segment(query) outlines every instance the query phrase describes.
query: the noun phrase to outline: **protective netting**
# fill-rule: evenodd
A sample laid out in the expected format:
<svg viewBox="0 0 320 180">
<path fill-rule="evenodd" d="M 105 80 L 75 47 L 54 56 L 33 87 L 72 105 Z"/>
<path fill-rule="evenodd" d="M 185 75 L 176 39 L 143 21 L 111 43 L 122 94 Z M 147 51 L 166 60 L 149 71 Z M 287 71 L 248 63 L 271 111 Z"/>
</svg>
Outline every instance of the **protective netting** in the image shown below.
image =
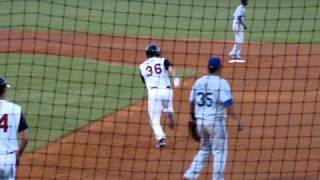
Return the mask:
<svg viewBox="0 0 320 180">
<path fill-rule="evenodd" d="M 244 33 L 245 40 L 242 46 L 241 55 L 245 63 L 227 63 L 231 58 L 227 55 L 234 45 L 234 34 L 232 29 L 233 13 L 241 1 L 237 0 L 61 0 L 0 0 L 0 75 L 5 76 L 11 85 L 6 98 L 21 105 L 30 127 L 30 140 L 27 150 L 21 158 L 17 175 L 19 179 L 181 179 L 199 148 L 199 144 L 192 140 L 188 132 L 187 124 L 190 119 L 189 94 L 192 86 L 196 79 L 207 73 L 207 59 L 212 56 L 219 56 L 223 58 L 222 76 L 231 84 L 235 104 L 240 114 L 245 130 L 237 132 L 234 122 L 228 117 L 228 159 L 226 163 L 225 179 L 320 179 L 320 109 L 319 100 L 320 58 L 320 0 L 261 0 L 249 1 L 245 22 L 249 28 Z M 161 49 L 161 56 L 168 58 L 174 65 L 182 82 L 179 88 L 174 88 L 174 110 L 177 126 L 174 130 L 169 129 L 167 117 L 162 116 L 162 126 L 167 137 L 167 147 L 162 149 L 155 148 L 156 141 L 150 127 L 147 104 L 147 93 L 138 73 L 139 64 L 145 60 L 145 46 L 150 43 L 157 43 Z M 209 160 L 199 179 L 210 179 L 212 175 L 212 159 Z"/>
</svg>

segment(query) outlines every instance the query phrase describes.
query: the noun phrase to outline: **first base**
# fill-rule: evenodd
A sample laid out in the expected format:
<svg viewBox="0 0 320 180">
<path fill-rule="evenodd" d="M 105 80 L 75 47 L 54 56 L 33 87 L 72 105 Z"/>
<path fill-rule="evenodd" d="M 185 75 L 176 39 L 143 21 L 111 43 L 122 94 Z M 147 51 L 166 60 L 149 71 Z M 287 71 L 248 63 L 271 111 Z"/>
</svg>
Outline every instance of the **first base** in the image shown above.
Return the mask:
<svg viewBox="0 0 320 180">
<path fill-rule="evenodd" d="M 247 60 L 236 59 L 232 59 L 227 62 L 232 63 L 245 63 L 246 61 Z"/>
</svg>

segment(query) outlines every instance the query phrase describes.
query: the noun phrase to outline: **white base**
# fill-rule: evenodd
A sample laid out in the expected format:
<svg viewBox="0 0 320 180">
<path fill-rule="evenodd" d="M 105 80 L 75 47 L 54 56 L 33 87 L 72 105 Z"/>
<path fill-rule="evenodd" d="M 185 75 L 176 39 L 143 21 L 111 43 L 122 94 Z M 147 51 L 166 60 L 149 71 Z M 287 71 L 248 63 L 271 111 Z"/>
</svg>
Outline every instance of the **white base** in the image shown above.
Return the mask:
<svg viewBox="0 0 320 180">
<path fill-rule="evenodd" d="M 243 59 L 232 59 L 227 62 L 232 63 L 244 63 L 247 61 Z"/>
</svg>

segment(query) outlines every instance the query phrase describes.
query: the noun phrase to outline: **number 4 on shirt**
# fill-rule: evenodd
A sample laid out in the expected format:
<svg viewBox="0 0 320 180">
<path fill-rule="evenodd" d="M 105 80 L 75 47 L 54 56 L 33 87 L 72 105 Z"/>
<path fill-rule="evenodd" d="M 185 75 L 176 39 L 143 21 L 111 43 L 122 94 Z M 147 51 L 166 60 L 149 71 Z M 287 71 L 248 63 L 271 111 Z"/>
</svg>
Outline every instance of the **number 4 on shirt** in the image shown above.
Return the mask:
<svg viewBox="0 0 320 180">
<path fill-rule="evenodd" d="M 3 132 L 6 133 L 8 129 L 9 125 L 8 127 L 8 114 L 5 114 L 1 117 L 0 122 L 0 130 L 3 129 Z"/>
</svg>

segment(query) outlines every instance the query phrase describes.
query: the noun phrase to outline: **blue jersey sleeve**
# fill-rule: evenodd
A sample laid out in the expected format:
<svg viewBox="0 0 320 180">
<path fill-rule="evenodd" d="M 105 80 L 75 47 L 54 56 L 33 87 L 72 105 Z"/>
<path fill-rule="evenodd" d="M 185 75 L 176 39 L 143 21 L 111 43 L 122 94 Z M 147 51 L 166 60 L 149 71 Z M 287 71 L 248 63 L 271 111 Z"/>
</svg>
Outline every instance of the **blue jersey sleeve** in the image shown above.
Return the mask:
<svg viewBox="0 0 320 180">
<path fill-rule="evenodd" d="M 223 103 L 224 107 L 228 107 L 232 105 L 233 103 L 233 99 L 230 99 L 224 102 Z"/>
</svg>

